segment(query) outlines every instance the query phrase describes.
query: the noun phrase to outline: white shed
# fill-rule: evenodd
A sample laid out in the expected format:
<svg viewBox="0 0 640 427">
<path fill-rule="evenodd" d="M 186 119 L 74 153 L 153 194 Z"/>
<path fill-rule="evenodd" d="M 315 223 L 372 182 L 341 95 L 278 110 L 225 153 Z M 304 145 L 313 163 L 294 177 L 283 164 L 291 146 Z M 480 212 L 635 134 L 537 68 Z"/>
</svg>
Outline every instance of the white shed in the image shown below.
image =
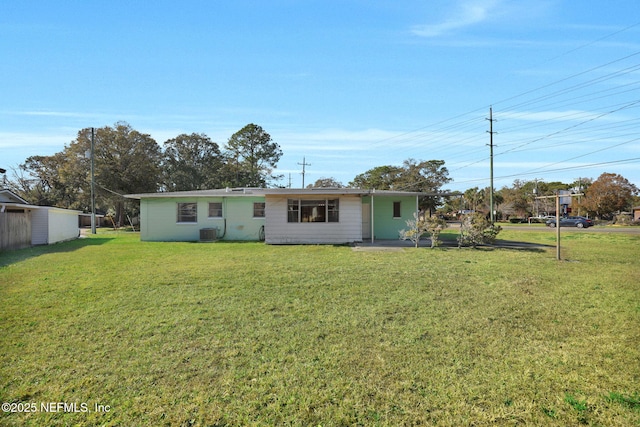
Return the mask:
<svg viewBox="0 0 640 427">
<path fill-rule="evenodd" d="M 79 237 L 78 216 L 81 212 L 73 210 L 51 207 L 39 206 L 32 210 L 31 218 L 32 222 L 32 245 L 39 245 L 50 244 L 73 239 Z"/>
<path fill-rule="evenodd" d="M 31 205 L 14 193 L 6 189 L 0 189 L 0 249 L 16 249 L 36 245 L 51 244 L 74 239 L 79 237 L 78 215 L 80 211 L 64 209 L 55 207 Z"/>
</svg>

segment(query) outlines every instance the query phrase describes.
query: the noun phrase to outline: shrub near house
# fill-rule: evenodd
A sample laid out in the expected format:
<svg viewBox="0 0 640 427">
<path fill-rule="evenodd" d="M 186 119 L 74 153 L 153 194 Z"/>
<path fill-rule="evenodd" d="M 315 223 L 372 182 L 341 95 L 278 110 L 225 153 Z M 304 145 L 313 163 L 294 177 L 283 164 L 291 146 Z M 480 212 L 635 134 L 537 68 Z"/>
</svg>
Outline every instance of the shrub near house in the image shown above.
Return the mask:
<svg viewBox="0 0 640 427">
<path fill-rule="evenodd" d="M 463 218 L 461 226 L 460 234 L 458 238 L 459 246 L 471 246 L 475 249 L 478 245 L 485 244 L 489 244 L 494 243 L 497 236 L 502 229 L 501 227 L 493 224 L 481 213 L 476 213 L 467 215 Z"/>
</svg>

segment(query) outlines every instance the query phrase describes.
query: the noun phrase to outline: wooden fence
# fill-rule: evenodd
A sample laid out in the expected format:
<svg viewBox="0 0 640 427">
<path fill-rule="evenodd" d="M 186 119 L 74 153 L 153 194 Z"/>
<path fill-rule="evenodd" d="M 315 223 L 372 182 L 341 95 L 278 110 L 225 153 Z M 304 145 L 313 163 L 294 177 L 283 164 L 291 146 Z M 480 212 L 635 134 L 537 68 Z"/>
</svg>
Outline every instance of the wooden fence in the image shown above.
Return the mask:
<svg viewBox="0 0 640 427">
<path fill-rule="evenodd" d="M 31 212 L 0 212 L 0 250 L 7 250 L 23 248 L 31 246 Z"/>
</svg>

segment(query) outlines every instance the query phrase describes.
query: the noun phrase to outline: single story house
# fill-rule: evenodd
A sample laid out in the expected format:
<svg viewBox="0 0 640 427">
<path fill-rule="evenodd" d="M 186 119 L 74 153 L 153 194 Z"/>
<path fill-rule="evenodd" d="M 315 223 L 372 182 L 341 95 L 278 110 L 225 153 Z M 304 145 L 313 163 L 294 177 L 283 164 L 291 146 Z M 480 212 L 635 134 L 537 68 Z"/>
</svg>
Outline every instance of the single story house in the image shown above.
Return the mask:
<svg viewBox="0 0 640 427">
<path fill-rule="evenodd" d="M 23 199 L 9 190 L 3 188 L 0 192 L 0 249 L 14 249 L 36 245 L 51 244 L 63 241 L 75 239 L 79 236 L 78 219 L 80 211 L 64 209 L 55 207 L 30 205 Z"/>
<path fill-rule="evenodd" d="M 418 211 L 418 198 L 428 194 L 413 192 L 326 188 L 301 189 L 228 188 L 211 190 L 133 194 L 125 197 L 140 200 L 140 219 L 141 241 L 197 241 L 202 239 L 231 240 L 264 241 L 269 244 L 339 244 L 378 239 L 398 239 L 400 230 L 406 228 L 406 220 L 413 219 L 413 214 Z"/>
<path fill-rule="evenodd" d="M 637 206 L 632 208 L 633 218 L 634 221 L 640 221 L 640 206 Z"/>
</svg>

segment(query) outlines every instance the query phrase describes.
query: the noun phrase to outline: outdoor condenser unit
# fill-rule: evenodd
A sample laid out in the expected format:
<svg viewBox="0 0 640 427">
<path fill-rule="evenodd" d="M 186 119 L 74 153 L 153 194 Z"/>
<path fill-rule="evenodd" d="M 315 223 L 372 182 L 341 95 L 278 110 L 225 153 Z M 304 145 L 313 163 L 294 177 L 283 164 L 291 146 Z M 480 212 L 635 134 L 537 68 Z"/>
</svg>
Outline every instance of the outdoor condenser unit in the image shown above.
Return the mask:
<svg viewBox="0 0 640 427">
<path fill-rule="evenodd" d="M 215 228 L 202 228 L 204 229 L 200 229 L 200 242 L 212 242 L 216 241 L 217 237 L 217 229 Z"/>
</svg>

